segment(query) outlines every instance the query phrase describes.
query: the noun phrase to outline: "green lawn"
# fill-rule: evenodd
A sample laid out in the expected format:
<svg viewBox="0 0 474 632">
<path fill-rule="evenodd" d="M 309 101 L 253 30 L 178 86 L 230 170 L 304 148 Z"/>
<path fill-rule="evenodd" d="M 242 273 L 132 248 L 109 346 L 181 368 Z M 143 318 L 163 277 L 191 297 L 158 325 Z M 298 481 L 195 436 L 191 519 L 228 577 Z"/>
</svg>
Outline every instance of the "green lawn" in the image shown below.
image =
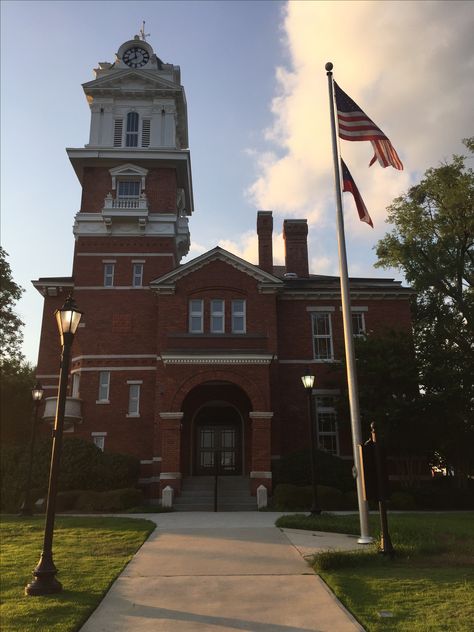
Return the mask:
<svg viewBox="0 0 474 632">
<path fill-rule="evenodd" d="M 63 592 L 56 595 L 34 597 L 24 596 L 24 587 L 32 578 L 32 572 L 38 561 L 41 552 L 44 521 L 44 516 L 30 518 L 6 517 L 1 518 L 1 592 L 2 602 L 0 608 L 2 632 L 71 632 L 78 630 L 98 604 L 110 585 L 155 527 L 151 521 L 124 518 L 78 517 L 57 517 L 56 522 L 53 547 L 55 564 L 59 571 L 57 576 L 63 587 Z"/>
<path fill-rule="evenodd" d="M 474 628 L 474 512 L 460 513 L 423 513 L 397 514 L 389 516 L 390 535 L 398 555 L 392 560 L 377 553 L 377 545 L 369 546 L 359 553 L 331 552 L 314 557 L 314 567 L 339 598 L 369 632 L 472 632 Z M 358 516 L 334 516 L 326 514 L 320 517 L 286 516 L 277 521 L 277 526 L 358 534 Z M 377 539 L 379 535 L 378 516 L 370 515 L 371 532 Z M 381 611 L 388 611 L 393 617 L 380 617 Z"/>
</svg>

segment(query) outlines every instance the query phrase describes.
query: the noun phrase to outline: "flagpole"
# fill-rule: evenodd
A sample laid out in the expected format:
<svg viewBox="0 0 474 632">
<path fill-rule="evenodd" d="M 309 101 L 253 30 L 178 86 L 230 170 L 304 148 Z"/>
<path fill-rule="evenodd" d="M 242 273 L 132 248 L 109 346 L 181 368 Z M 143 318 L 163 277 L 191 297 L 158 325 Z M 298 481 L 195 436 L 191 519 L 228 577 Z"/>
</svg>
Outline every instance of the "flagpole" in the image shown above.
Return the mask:
<svg viewBox="0 0 474 632">
<path fill-rule="evenodd" d="M 337 138 L 336 121 L 334 103 L 333 76 L 333 64 L 329 62 L 324 66 L 327 72 L 330 104 L 332 144 L 333 152 L 337 218 L 338 246 L 340 273 L 341 294 L 348 387 L 351 419 L 352 440 L 360 523 L 361 536 L 357 541 L 363 545 L 374 542 L 369 533 L 368 516 L 368 503 L 364 499 L 362 473 L 362 466 L 359 447 L 362 443 L 357 380 L 353 339 L 349 284 L 342 203 L 340 168 L 340 159 Z"/>
</svg>

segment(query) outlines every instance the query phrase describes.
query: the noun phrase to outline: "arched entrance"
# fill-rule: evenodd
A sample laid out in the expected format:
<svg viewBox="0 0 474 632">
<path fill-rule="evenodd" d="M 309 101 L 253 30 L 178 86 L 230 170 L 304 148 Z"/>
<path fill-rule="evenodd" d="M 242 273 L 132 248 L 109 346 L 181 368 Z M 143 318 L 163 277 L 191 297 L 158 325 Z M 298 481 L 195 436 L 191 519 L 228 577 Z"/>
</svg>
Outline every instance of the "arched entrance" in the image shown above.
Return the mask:
<svg viewBox="0 0 474 632">
<path fill-rule="evenodd" d="M 241 475 L 243 470 L 243 421 L 241 415 L 237 409 L 225 402 L 216 402 L 203 406 L 196 415 L 194 421 L 194 426 L 192 472 L 195 475 L 208 475 L 217 473 L 221 475 Z"/>
<path fill-rule="evenodd" d="M 184 476 L 207 476 L 216 474 L 216 467 L 219 476 L 235 476 L 248 475 L 250 468 L 250 419 L 251 403 L 245 392 L 238 386 L 229 382 L 219 381 L 208 381 L 192 389 L 188 394 L 183 403 L 181 455 L 181 470 Z"/>
</svg>

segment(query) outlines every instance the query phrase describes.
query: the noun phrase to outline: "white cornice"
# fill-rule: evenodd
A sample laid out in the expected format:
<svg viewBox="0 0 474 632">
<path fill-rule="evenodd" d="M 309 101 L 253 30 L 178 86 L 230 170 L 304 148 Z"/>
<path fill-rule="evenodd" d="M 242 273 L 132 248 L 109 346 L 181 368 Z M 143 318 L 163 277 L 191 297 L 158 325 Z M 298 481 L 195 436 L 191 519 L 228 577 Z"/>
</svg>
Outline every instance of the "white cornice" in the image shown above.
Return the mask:
<svg viewBox="0 0 474 632">
<path fill-rule="evenodd" d="M 161 359 L 164 364 L 262 364 L 269 365 L 275 356 L 272 354 L 266 354 L 224 353 L 213 353 L 213 352 L 197 354 L 192 354 L 184 352 L 170 353 L 161 353 Z"/>
</svg>

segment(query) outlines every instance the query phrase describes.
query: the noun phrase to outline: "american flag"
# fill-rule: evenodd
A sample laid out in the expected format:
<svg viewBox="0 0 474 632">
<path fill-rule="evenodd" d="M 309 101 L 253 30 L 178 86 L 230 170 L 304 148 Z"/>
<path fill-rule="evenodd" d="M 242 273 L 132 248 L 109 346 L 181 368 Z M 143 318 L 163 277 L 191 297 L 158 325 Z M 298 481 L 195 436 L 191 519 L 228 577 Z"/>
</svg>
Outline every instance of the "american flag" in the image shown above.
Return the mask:
<svg viewBox="0 0 474 632">
<path fill-rule="evenodd" d="M 354 181 L 344 161 L 341 158 L 341 162 L 343 181 L 343 191 L 352 193 L 355 201 L 360 220 L 368 224 L 373 228 L 373 223 L 364 202 Z"/>
<path fill-rule="evenodd" d="M 374 155 L 368 166 L 370 166 L 377 160 L 382 167 L 386 167 L 390 165 L 399 170 L 403 170 L 403 165 L 390 141 L 382 131 L 342 89 L 334 81 L 336 103 L 340 138 L 351 141 L 370 141 L 374 149 Z"/>
</svg>

